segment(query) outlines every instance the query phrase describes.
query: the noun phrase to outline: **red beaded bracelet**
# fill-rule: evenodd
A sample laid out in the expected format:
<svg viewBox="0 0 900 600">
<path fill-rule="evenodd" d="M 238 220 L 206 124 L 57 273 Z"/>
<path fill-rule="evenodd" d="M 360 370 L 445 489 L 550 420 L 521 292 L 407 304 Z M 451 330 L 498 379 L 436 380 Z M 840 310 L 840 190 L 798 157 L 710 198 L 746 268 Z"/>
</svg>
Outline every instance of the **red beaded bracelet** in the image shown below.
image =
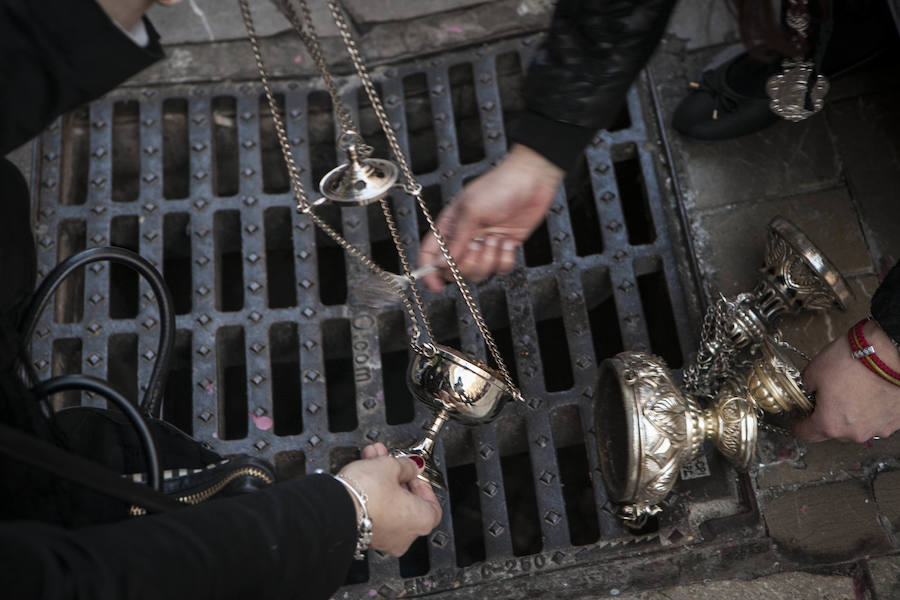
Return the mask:
<svg viewBox="0 0 900 600">
<path fill-rule="evenodd" d="M 848 336 L 852 358 L 860 360 L 867 368 L 889 382 L 900 387 L 900 374 L 889 367 L 876 355 L 874 347 L 865 339 L 863 332 L 863 326 L 868 319 L 864 318 L 855 324 L 848 332 Z"/>
</svg>

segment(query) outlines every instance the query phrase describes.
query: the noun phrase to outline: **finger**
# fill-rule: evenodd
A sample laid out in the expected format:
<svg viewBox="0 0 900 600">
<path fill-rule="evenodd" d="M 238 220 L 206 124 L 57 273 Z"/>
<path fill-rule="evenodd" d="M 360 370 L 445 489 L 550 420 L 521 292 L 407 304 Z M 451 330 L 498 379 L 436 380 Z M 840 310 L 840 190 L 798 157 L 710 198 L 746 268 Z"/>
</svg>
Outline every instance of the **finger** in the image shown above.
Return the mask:
<svg viewBox="0 0 900 600">
<path fill-rule="evenodd" d="M 497 261 L 496 273 L 508 273 L 514 268 L 516 259 L 516 249 L 518 245 L 516 241 L 511 239 L 504 239 L 501 245 L 499 255 Z"/>
<path fill-rule="evenodd" d="M 424 466 L 424 461 L 419 457 L 398 457 L 396 460 L 400 467 L 398 474 L 398 483 L 407 483 L 415 479 L 421 470 L 417 460 Z"/>
<path fill-rule="evenodd" d="M 361 452 L 361 457 L 364 459 L 370 459 L 377 458 L 379 455 L 374 445 L 368 445 L 363 448 Z"/>
<path fill-rule="evenodd" d="M 415 513 L 420 517 L 417 530 L 423 535 L 427 534 L 432 530 L 440 523 L 442 516 L 442 510 L 439 502 L 432 488 L 429 484 L 418 479 L 416 479 L 408 484 L 411 492 L 415 496 L 414 509 Z"/>
<path fill-rule="evenodd" d="M 793 432 L 796 438 L 812 442 L 819 442 L 829 439 L 815 417 L 815 412 L 813 415 L 797 423 L 793 427 Z"/>
<path fill-rule="evenodd" d="M 470 241 L 467 247 L 465 255 L 457 258 L 460 270 L 465 278 L 475 282 L 480 281 L 487 277 L 492 271 L 493 262 L 496 258 L 497 243 L 495 239 L 491 238 L 491 244 L 489 247 L 485 238 L 478 237 Z"/>
</svg>

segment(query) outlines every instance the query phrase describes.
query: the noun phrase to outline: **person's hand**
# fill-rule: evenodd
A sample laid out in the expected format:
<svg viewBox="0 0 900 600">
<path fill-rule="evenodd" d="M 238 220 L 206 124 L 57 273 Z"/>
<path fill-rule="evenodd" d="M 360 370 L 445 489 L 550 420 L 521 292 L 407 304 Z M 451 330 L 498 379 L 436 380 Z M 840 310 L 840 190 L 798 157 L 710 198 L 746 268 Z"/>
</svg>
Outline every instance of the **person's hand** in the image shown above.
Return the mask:
<svg viewBox="0 0 900 600">
<path fill-rule="evenodd" d="M 527 146 L 514 145 L 506 156 L 496 167 L 467 185 L 461 192 L 440 214 L 436 224 L 464 278 L 477 282 L 495 273 L 506 273 L 514 267 L 516 250 L 540 224 L 549 207 L 565 172 Z M 432 232 L 422 242 L 418 259 L 418 265 L 433 264 L 443 268 L 447 266 Z M 445 286 L 441 276 L 447 277 L 448 271 L 442 268 L 442 273 L 433 273 L 422 278 L 429 290 L 440 291 Z"/>
<path fill-rule="evenodd" d="M 417 478 L 421 468 L 410 458 L 394 458 L 388 455 L 388 451 L 384 444 L 379 443 L 364 447 L 361 459 L 348 464 L 338 473 L 352 479 L 368 496 L 367 509 L 373 525 L 371 547 L 394 556 L 402 556 L 418 536 L 429 534 L 441 520 L 442 509 L 430 485 Z"/>
<path fill-rule="evenodd" d="M 798 438 L 813 441 L 832 439 L 862 443 L 874 437 L 887 437 L 900 428 L 900 388 L 886 381 L 866 368 L 860 361 L 851 357 L 850 346 L 846 336 L 841 336 L 830 343 L 812 360 L 803 372 L 803 378 L 806 388 L 816 394 L 816 406 L 812 415 L 795 425 L 794 432 Z M 900 356 L 888 337 L 875 322 L 869 321 L 864 325 L 863 332 L 868 342 L 873 345 L 879 357 L 893 369 L 900 370 Z"/>
</svg>

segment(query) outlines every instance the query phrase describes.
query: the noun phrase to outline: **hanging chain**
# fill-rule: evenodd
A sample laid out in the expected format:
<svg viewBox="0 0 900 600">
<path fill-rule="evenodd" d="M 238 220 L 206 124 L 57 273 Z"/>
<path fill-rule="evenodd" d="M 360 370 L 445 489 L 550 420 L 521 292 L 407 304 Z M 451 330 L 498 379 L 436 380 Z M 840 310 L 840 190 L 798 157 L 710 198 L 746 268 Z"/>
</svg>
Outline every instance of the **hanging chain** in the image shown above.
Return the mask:
<svg viewBox="0 0 900 600">
<path fill-rule="evenodd" d="M 300 173 L 290 148 L 284 122 L 274 97 L 269 78 L 262 57 L 254 24 L 247 0 L 238 0 L 251 47 L 270 110 L 280 147 L 287 166 L 298 211 L 304 214 L 318 227 L 344 250 L 377 275 L 394 290 L 403 303 L 411 321 L 412 335 L 411 347 L 418 353 L 428 353 L 423 349 L 431 346 L 433 338 L 422 310 L 422 322 L 426 323 L 427 337 L 423 345 L 416 311 L 410 302 L 402 287 L 395 281 L 394 277 L 379 266 L 368 256 L 351 244 L 329 225 L 313 212 L 314 205 L 309 202 L 301 180 Z M 352 120 L 347 122 L 352 126 Z"/>
<path fill-rule="evenodd" d="M 415 179 L 413 173 L 391 125 L 342 10 L 337 0 L 329 0 L 328 4 L 337 27 L 379 122 L 385 134 L 393 155 L 399 166 L 405 180 L 404 190 L 415 198 L 425 218 L 457 285 L 495 364 L 500 372 L 506 386 L 518 402 L 524 400 L 521 393 L 512 381 L 510 374 L 473 295 L 468 285 L 462 277 L 461 273 L 433 219 L 421 193 L 422 187 Z M 415 283 L 411 281 L 410 290 L 418 302 L 419 295 Z M 408 267 L 401 252 L 401 260 L 404 264 L 404 272 L 409 278 Z M 298 0 L 301 6 L 306 10 L 306 0 Z"/>
</svg>

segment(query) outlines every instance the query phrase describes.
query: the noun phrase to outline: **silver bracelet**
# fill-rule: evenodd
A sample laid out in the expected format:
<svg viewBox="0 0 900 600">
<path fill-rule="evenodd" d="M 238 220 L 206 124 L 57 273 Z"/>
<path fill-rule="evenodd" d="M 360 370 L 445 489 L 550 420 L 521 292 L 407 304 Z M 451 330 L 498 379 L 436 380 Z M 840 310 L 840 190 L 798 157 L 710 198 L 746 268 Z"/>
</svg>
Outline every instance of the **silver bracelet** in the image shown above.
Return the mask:
<svg viewBox="0 0 900 600">
<path fill-rule="evenodd" d="M 354 559 L 364 559 L 363 552 L 369 548 L 372 539 L 373 531 L 373 525 L 368 513 L 367 506 L 368 497 L 357 481 L 345 475 L 338 474 L 332 476 L 338 481 L 356 498 L 360 506 L 360 519 L 358 525 L 358 535 Z"/>
</svg>

